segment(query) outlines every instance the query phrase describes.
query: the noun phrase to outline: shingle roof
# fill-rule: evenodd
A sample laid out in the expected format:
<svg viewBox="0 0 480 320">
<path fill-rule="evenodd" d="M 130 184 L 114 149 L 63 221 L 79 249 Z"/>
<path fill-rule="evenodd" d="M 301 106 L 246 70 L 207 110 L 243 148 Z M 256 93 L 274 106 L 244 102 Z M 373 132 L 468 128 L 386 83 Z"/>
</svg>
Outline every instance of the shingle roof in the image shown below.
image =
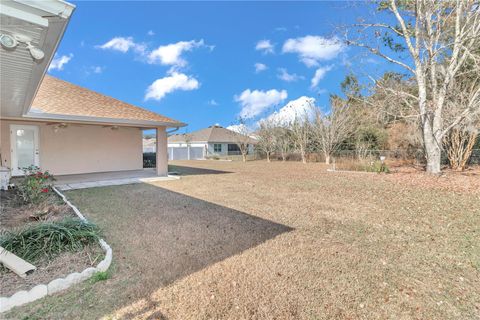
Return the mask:
<svg viewBox="0 0 480 320">
<path fill-rule="evenodd" d="M 192 132 L 188 134 L 189 142 L 194 142 L 229 143 L 234 143 L 238 141 L 237 138 L 240 134 L 228 129 L 215 125 L 207 128 Z M 186 143 L 187 135 L 183 134 L 176 134 L 168 137 L 168 143 Z M 257 143 L 256 139 L 250 138 L 249 143 L 253 144 Z"/>
<path fill-rule="evenodd" d="M 105 118 L 114 122 L 117 120 L 121 123 L 126 120 L 139 123 L 144 122 L 154 122 L 176 125 L 184 125 L 180 122 L 119 100 L 73 84 L 48 75 L 45 75 L 32 105 L 31 113 L 45 113 L 65 116 L 82 117 Z"/>
</svg>

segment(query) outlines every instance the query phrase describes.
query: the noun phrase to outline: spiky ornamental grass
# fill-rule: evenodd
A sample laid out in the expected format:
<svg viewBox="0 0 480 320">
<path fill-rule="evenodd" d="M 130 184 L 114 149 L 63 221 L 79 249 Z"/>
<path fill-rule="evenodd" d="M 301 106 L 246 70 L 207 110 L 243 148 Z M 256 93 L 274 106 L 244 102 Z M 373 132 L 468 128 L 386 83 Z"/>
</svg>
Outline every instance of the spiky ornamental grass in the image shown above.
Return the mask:
<svg viewBox="0 0 480 320">
<path fill-rule="evenodd" d="M 29 262 L 35 262 L 44 258 L 51 258 L 63 252 L 70 251 L 77 251 L 81 250 L 88 245 L 97 242 L 99 238 L 99 228 L 94 224 L 79 219 L 67 218 L 63 220 L 55 222 L 46 222 L 27 226 L 23 228 L 8 232 L 0 236 L 0 246 Z"/>
</svg>

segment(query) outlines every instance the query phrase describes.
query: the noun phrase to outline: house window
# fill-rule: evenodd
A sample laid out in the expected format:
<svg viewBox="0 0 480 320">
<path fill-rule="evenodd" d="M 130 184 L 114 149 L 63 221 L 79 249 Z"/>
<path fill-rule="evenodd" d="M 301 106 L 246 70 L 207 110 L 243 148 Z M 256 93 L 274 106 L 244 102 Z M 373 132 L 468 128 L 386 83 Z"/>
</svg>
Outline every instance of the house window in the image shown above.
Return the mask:
<svg viewBox="0 0 480 320">
<path fill-rule="evenodd" d="M 228 151 L 231 152 L 240 152 L 240 149 L 237 144 L 228 144 Z"/>
<path fill-rule="evenodd" d="M 217 153 L 221 153 L 222 151 L 222 145 L 220 144 L 214 144 L 214 152 Z"/>
</svg>

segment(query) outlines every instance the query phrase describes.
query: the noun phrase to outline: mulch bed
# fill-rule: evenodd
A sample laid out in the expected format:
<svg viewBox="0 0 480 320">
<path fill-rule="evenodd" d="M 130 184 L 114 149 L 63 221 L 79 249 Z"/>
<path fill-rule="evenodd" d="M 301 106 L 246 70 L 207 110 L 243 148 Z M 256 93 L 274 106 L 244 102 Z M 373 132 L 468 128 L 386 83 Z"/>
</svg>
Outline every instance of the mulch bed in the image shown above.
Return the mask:
<svg viewBox="0 0 480 320">
<path fill-rule="evenodd" d="M 94 266 L 100 262 L 103 256 L 103 252 L 99 245 L 91 245 L 78 252 L 66 252 L 59 255 L 52 259 L 46 259 L 33 263 L 38 268 L 34 272 L 23 279 L 18 276 L 0 264 L 0 297 L 9 296 L 20 290 L 28 290 L 39 284 L 45 284 L 57 278 L 64 277 L 73 272 L 80 272 L 89 267 Z M 48 222 L 59 221 L 69 217 L 73 219 L 77 217 L 71 208 L 67 205 L 56 195 L 52 193 L 45 201 L 37 205 L 21 205 L 18 201 L 14 190 L 0 191 L 0 235 L 10 231 L 14 231 L 31 224 L 36 224 L 44 222 Z"/>
</svg>

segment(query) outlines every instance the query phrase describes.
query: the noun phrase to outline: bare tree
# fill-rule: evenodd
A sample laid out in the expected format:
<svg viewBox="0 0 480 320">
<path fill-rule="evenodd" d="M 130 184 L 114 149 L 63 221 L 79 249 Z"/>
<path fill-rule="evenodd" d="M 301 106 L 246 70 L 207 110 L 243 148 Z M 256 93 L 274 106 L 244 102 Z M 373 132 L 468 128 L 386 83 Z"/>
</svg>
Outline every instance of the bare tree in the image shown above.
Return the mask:
<svg viewBox="0 0 480 320">
<path fill-rule="evenodd" d="M 451 169 L 462 171 L 465 169 L 472 153 L 478 134 L 478 130 L 473 131 L 464 130 L 455 128 L 445 136 L 444 141 Z"/>
<path fill-rule="evenodd" d="M 297 151 L 300 153 L 301 157 L 302 163 L 306 163 L 306 154 L 309 143 L 311 139 L 311 125 L 307 114 L 304 114 L 303 117 L 295 117 L 294 121 L 290 124 L 290 130 L 292 141 Z"/>
<path fill-rule="evenodd" d="M 281 156 L 282 160 L 282 161 L 286 161 L 286 158 L 289 152 L 291 151 L 292 147 L 292 137 L 290 129 L 286 127 L 282 126 L 279 126 L 275 128 L 276 141 L 276 147 Z"/>
<path fill-rule="evenodd" d="M 318 107 L 316 110 L 315 119 L 312 126 L 313 135 L 320 149 L 323 153 L 325 158 L 325 163 L 329 165 L 331 156 L 339 149 L 341 145 L 351 134 L 353 129 L 349 112 L 346 101 L 337 96 L 330 96 L 330 104 L 331 108 L 329 114 L 323 114 Z"/>
<path fill-rule="evenodd" d="M 347 43 L 368 49 L 370 53 L 378 56 L 405 69 L 415 79 L 417 90 L 415 94 L 400 92 L 415 101 L 415 107 L 420 123 L 427 164 L 426 170 L 430 173 L 441 173 L 440 163 L 443 138 L 456 126 L 480 109 L 480 84 L 475 84 L 470 91 L 469 99 L 451 119 L 445 119 L 447 104 L 455 77 L 461 72 L 480 73 L 480 54 L 477 50 L 480 46 L 480 8 L 477 0 L 438 1 L 426 0 L 404 1 L 398 0 L 380 1 L 380 9 L 388 10 L 395 18 L 398 25 L 387 23 L 361 23 L 356 25 L 365 35 L 370 29 L 372 37 L 362 40 L 347 40 Z M 383 50 L 372 43 L 380 39 L 387 49 Z M 408 59 L 402 59 L 394 54 L 408 52 Z M 469 70 L 464 69 L 469 60 L 470 62 Z"/>
<path fill-rule="evenodd" d="M 259 128 L 257 132 L 258 141 L 257 148 L 266 154 L 267 162 L 271 162 L 271 155 L 275 152 L 277 144 L 277 127 L 273 121 L 274 120 L 268 119 L 261 120 L 259 124 Z"/>
<path fill-rule="evenodd" d="M 233 127 L 235 127 L 234 132 L 232 129 L 231 131 L 232 137 L 235 143 L 238 147 L 242 156 L 242 161 L 246 163 L 249 146 L 251 144 L 252 140 L 250 136 L 250 131 L 246 125 L 245 126 L 245 122 L 241 117 Z"/>
<path fill-rule="evenodd" d="M 480 113 L 475 113 L 468 116 L 461 122 L 451 129 L 452 130 L 444 136 L 443 145 L 448 157 L 450 166 L 452 169 L 461 171 L 465 169 L 471 156 L 480 128 Z M 480 70 L 476 73 L 461 72 L 455 78 L 450 88 L 450 92 L 455 93 L 449 95 L 446 102 L 447 110 L 445 117 L 449 122 L 461 111 L 464 106 L 470 102 L 472 93 L 475 93 L 471 90 L 480 84 Z M 468 65 L 472 61 L 468 61 L 466 69 L 468 71 Z M 476 50 L 480 52 L 480 47 Z"/>
</svg>

